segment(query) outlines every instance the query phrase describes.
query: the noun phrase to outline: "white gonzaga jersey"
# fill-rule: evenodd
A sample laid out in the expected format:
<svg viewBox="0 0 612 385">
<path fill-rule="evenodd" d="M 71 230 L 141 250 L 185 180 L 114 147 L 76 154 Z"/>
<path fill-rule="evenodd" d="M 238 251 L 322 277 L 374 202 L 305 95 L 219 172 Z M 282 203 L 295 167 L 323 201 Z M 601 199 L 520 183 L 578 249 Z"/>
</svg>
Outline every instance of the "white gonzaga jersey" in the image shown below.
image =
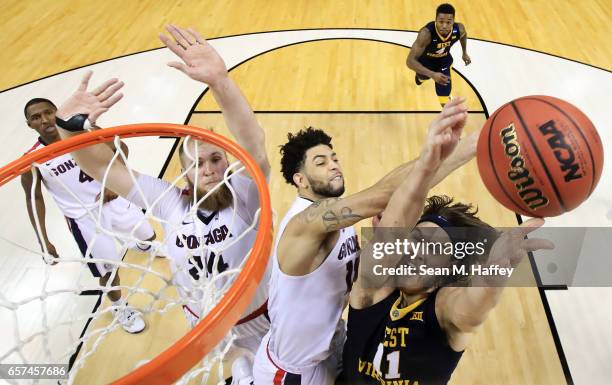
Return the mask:
<svg viewBox="0 0 612 385">
<path fill-rule="evenodd" d="M 164 220 L 165 243 L 167 247 L 174 276 L 174 282 L 184 298 L 199 301 L 205 294 L 200 289 L 212 277 L 231 269 L 238 269 L 249 254 L 257 233 L 257 227 L 247 230 L 253 222 L 260 205 L 258 192 L 255 182 L 249 178 L 238 174 L 231 175 L 229 181 L 236 194 L 236 214 L 232 206 L 222 210 L 213 212 L 197 210 L 195 215 L 190 214 L 194 198 L 167 182 L 141 173 L 137 181 L 148 204 L 143 201 L 136 185 L 128 196 L 129 200 L 142 207 L 151 207 L 154 215 Z M 252 302 L 243 314 L 243 318 L 267 306 L 269 273 L 267 269 Z M 232 282 L 238 274 L 232 274 L 227 277 L 214 280 L 217 291 Z M 196 302 L 187 305 L 199 318 L 201 311 Z M 243 238 L 236 239 L 244 232 Z"/>
<path fill-rule="evenodd" d="M 87 209 L 94 210 L 97 208 L 96 199 L 101 190 L 101 184 L 83 172 L 69 153 L 51 159 L 40 165 L 39 169 L 43 183 L 56 202 L 58 206 L 64 215 L 69 218 L 80 218 L 87 214 Z M 37 142 L 28 152 L 28 153 L 38 148 L 46 146 L 40 137 Z"/>
<path fill-rule="evenodd" d="M 352 226 L 341 229 L 338 241 L 320 266 L 312 272 L 303 276 L 289 276 L 280 270 L 277 253 L 278 243 L 290 219 L 311 205 L 311 201 L 298 197 L 281 222 L 273 255 L 273 264 L 270 285 L 269 313 L 271 320 L 269 351 L 272 360 L 288 372 L 300 373 L 305 369 L 313 366 L 326 359 L 332 352 L 332 340 L 340 322 L 342 312 L 348 301 L 348 296 L 357 274 L 359 257 L 359 246 L 357 236 Z"/>
</svg>

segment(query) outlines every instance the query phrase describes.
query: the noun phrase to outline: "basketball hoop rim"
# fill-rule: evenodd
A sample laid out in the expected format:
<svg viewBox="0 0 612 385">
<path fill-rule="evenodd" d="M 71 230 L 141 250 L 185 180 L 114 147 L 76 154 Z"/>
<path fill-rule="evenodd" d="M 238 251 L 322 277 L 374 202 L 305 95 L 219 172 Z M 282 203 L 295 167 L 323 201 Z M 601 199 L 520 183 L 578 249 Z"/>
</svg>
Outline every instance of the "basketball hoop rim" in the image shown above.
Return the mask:
<svg viewBox="0 0 612 385">
<path fill-rule="evenodd" d="M 230 140 L 216 133 L 192 126 L 164 123 L 145 123 L 111 127 L 81 134 L 52 144 L 27 154 L 1 168 L 0 169 L 0 186 L 30 170 L 33 163 L 42 163 L 48 160 L 92 145 L 111 141 L 117 136 L 124 138 L 148 136 L 169 136 L 184 137 L 188 136 L 217 145 L 235 156 L 246 168 L 255 182 L 259 193 L 260 205 L 259 229 L 251 251 L 244 267 L 231 287 L 218 304 L 190 331 L 151 361 L 116 381 L 111 385 L 127 385 L 140 384 L 165 385 L 175 382 L 186 372 L 193 367 L 211 350 L 216 346 L 239 319 L 253 297 L 266 268 L 272 245 L 272 211 L 269 191 L 265 177 L 255 161 L 242 147 Z"/>
</svg>

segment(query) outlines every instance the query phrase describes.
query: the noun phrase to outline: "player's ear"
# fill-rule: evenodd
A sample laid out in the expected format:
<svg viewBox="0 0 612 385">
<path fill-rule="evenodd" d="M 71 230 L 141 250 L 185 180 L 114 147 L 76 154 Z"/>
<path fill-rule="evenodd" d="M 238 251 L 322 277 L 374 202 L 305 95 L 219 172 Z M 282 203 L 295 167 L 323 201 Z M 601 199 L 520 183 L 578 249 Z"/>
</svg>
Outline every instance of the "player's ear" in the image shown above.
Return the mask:
<svg viewBox="0 0 612 385">
<path fill-rule="evenodd" d="M 295 185 L 299 188 L 307 188 L 308 186 L 307 179 L 303 174 L 299 173 L 295 173 L 292 179 Z"/>
</svg>

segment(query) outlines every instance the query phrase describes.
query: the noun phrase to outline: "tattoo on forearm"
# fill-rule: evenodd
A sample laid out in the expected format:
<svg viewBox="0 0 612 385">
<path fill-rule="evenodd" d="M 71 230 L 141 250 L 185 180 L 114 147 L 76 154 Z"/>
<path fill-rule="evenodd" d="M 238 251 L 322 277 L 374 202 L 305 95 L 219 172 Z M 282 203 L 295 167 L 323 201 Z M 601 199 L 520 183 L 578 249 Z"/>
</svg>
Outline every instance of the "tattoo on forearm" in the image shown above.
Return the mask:
<svg viewBox="0 0 612 385">
<path fill-rule="evenodd" d="M 353 213 L 352 208 L 347 206 L 337 209 L 321 210 L 328 208 L 341 199 L 339 198 L 330 198 L 311 203 L 313 204 L 304 212 L 306 222 L 311 223 L 320 220 L 322 220 L 325 227 L 326 231 L 333 231 L 344 227 L 347 225 L 343 222 L 349 220 L 358 221 L 365 218 L 363 216 Z"/>
<path fill-rule="evenodd" d="M 322 215 L 323 223 L 327 231 L 336 230 L 342 227 L 342 222 L 345 220 L 360 220 L 364 218 L 357 214 L 353 214 L 351 207 L 344 207 L 340 208 L 340 214 L 333 210 L 329 210 Z"/>
<path fill-rule="evenodd" d="M 331 199 L 326 199 L 318 201 L 313 202 L 309 208 L 305 211 L 306 219 L 306 221 L 310 223 L 318 219 L 319 217 L 319 211 L 315 209 L 321 206 L 322 207 L 327 207 L 332 204 L 339 200 L 339 198 L 329 198 Z"/>
</svg>

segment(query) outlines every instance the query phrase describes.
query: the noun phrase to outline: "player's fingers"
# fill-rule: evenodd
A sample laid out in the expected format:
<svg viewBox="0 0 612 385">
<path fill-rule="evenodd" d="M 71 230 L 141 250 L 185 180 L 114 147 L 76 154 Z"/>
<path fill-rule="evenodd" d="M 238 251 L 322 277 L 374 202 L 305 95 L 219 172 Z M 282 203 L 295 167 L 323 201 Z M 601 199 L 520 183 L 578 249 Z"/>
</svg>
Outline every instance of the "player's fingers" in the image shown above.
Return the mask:
<svg viewBox="0 0 612 385">
<path fill-rule="evenodd" d="M 437 135 L 436 136 L 436 144 L 440 146 L 443 146 L 449 144 L 452 139 L 451 135 L 447 132 L 444 132 Z"/>
<path fill-rule="evenodd" d="M 159 36 L 160 40 L 164 43 L 167 48 L 175 54 L 180 57 L 184 54 L 185 50 L 178 44 L 172 39 L 163 34 L 159 34 Z"/>
<path fill-rule="evenodd" d="M 452 109 L 455 107 L 460 105 L 466 101 L 465 97 L 458 96 L 450 99 L 448 103 L 446 103 L 443 109 L 442 114 L 443 116 L 447 116 L 451 114 L 452 114 Z"/>
<path fill-rule="evenodd" d="M 103 92 L 109 87 L 114 84 L 118 82 L 118 80 L 117 78 L 113 78 L 106 81 L 102 84 L 96 88 L 92 91 L 90 92 L 94 95 L 97 96 L 101 94 Z"/>
<path fill-rule="evenodd" d="M 112 96 L 120 89 L 124 86 L 124 82 L 116 82 L 105 90 L 100 94 L 98 95 L 98 99 L 100 102 L 104 102 Z"/>
<path fill-rule="evenodd" d="M 467 106 L 464 104 L 465 98 L 461 97 L 457 97 L 450 100 L 445 106 L 442 111 L 435 120 L 438 120 L 438 124 L 436 125 L 438 129 L 437 131 L 445 129 L 448 126 L 444 124 L 441 124 L 444 119 L 453 116 L 457 115 L 461 115 L 467 112 Z"/>
<path fill-rule="evenodd" d="M 190 46 L 196 44 L 196 40 L 195 37 L 190 34 L 186 29 L 176 26 L 175 27 L 177 30 L 185 40 L 188 44 Z"/>
<path fill-rule="evenodd" d="M 511 231 L 517 235 L 523 237 L 543 226 L 545 222 L 543 218 L 531 218 L 512 230 Z"/>
<path fill-rule="evenodd" d="M 86 91 L 88 86 L 89 81 L 91 78 L 93 73 L 94 72 L 90 70 L 88 71 L 87 71 L 81 80 L 80 84 L 78 88 L 79 91 Z"/>
<path fill-rule="evenodd" d="M 115 93 L 114 95 L 103 102 L 102 101 L 101 106 L 105 108 L 109 108 L 116 104 L 118 101 L 122 99 L 124 95 L 121 93 Z"/>
<path fill-rule="evenodd" d="M 467 118 L 467 112 L 461 109 L 457 109 L 454 113 L 444 116 L 439 117 L 435 123 L 432 128 L 432 134 L 436 134 L 441 132 L 447 129 L 452 128 L 459 123 Z"/>
<path fill-rule="evenodd" d="M 196 30 L 192 28 L 188 28 L 187 30 L 195 40 L 198 43 L 202 44 L 206 44 L 207 42 Z"/>
<path fill-rule="evenodd" d="M 177 44 L 183 48 L 185 48 L 188 46 L 188 42 L 186 41 L 178 30 L 174 25 L 168 25 L 167 24 L 166 29 L 170 34 L 173 38 Z"/>
<path fill-rule="evenodd" d="M 439 121 L 437 127 L 437 131 L 452 127 L 463 120 L 467 118 L 467 112 L 465 111 L 461 111 L 452 115 L 444 118 Z"/>
<path fill-rule="evenodd" d="M 95 124 L 95 123 L 100 116 L 104 113 L 108 111 L 108 108 L 99 108 L 93 111 L 88 115 L 88 119 L 91 125 Z"/>
<path fill-rule="evenodd" d="M 191 45 L 191 44 L 188 39 L 184 36 L 183 31 L 178 27 L 173 25 L 169 25 L 165 27 L 169 33 L 170 33 L 178 44 L 185 49 Z"/>
<path fill-rule="evenodd" d="M 188 67 L 186 64 L 179 62 L 178 62 L 172 61 L 174 62 L 169 62 L 167 65 L 171 67 L 175 68 L 181 71 L 182 72 L 187 74 Z"/>
<path fill-rule="evenodd" d="M 454 124 L 451 128 L 453 139 L 459 141 L 468 118 L 468 114 L 469 113 L 465 112 L 462 118 Z"/>
<path fill-rule="evenodd" d="M 546 239 L 538 238 L 531 238 L 524 240 L 521 247 L 527 251 L 532 251 L 544 249 L 547 250 L 551 250 L 555 248 L 555 244 L 551 241 Z"/>
</svg>

